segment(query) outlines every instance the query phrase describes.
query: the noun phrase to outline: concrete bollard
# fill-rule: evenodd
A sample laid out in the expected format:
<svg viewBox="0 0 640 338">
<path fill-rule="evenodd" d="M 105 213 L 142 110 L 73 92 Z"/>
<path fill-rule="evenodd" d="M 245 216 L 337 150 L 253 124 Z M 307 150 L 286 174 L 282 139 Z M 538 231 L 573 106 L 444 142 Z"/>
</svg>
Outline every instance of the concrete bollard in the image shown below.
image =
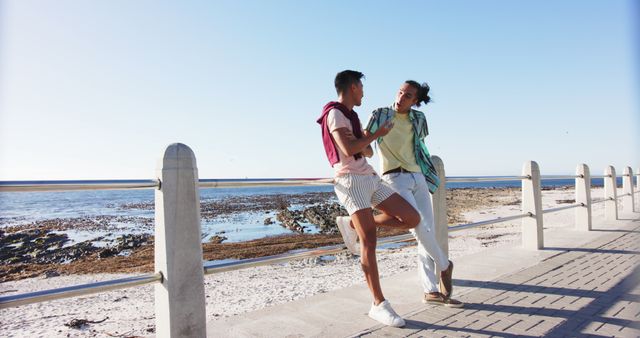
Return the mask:
<svg viewBox="0 0 640 338">
<path fill-rule="evenodd" d="M 206 323 L 204 281 L 202 258 L 198 177 L 195 157 L 191 149 L 184 144 L 176 143 L 167 147 L 162 160 L 158 163 L 157 174 L 161 182 L 161 188 L 155 192 L 155 271 L 163 274 L 163 281 L 155 285 L 155 320 L 157 337 L 206 337 Z"/>
<path fill-rule="evenodd" d="M 636 192 L 640 192 L 640 168 L 637 168 L 637 171 L 635 177 L 635 185 L 634 198 Z M 636 209 L 640 211 L 640 208 Z M 639 199 L 640 201 L 640 198 L 638 198 Z"/>
<path fill-rule="evenodd" d="M 625 167 L 624 169 L 622 181 L 623 181 L 623 193 L 624 195 L 622 205 L 624 212 L 635 212 L 635 206 L 633 190 L 634 190 L 633 185 L 633 173 L 631 167 Z"/>
<path fill-rule="evenodd" d="M 581 203 L 584 205 L 575 209 L 575 214 L 576 230 L 588 231 L 592 230 L 591 186 L 590 170 L 586 164 L 578 164 L 576 171 L 575 187 L 575 197 L 576 203 Z"/>
<path fill-rule="evenodd" d="M 617 202 L 617 189 L 616 174 L 614 166 L 608 166 L 605 170 L 604 177 L 604 196 L 606 200 L 605 202 L 605 220 L 610 221 L 614 221 L 618 219 Z"/>
<path fill-rule="evenodd" d="M 431 159 L 437 171 L 440 180 L 440 184 L 436 192 L 432 196 L 432 203 L 434 212 L 435 232 L 437 241 L 444 253 L 448 255 L 448 222 L 447 215 L 446 192 L 446 179 L 444 165 L 442 159 L 437 156 L 432 156 Z"/>
<path fill-rule="evenodd" d="M 540 172 L 538 164 L 534 161 L 529 161 L 524 163 L 522 175 L 530 177 L 530 179 L 522 179 L 522 213 L 531 213 L 531 216 L 523 218 L 522 223 L 522 234 L 523 248 L 536 250 L 544 247 L 543 230 L 543 218 L 541 198 Z"/>
</svg>

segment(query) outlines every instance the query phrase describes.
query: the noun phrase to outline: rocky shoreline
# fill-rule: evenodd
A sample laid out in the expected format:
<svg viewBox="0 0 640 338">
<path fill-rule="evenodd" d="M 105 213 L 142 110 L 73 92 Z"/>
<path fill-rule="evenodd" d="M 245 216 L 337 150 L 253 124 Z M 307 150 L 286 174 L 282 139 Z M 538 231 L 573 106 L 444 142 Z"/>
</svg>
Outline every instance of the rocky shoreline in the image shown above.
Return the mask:
<svg viewBox="0 0 640 338">
<path fill-rule="evenodd" d="M 101 216 L 89 218 L 52 219 L 0 228 L 0 282 L 15 280 L 43 275 L 131 272 L 148 272 L 153 270 L 153 218 L 118 216 Z M 304 194 L 282 195 L 233 196 L 222 201 L 201 201 L 201 215 L 204 220 L 247 212 L 265 212 L 264 226 L 281 226 L 293 231 L 291 235 L 273 236 L 244 242 L 226 243 L 224 235 L 216 235 L 203 245 L 204 260 L 243 259 L 278 254 L 292 250 L 337 244 L 342 242 L 335 223 L 335 216 L 346 215 L 346 211 L 336 202 L 334 193 L 313 192 Z M 520 188 L 485 188 L 481 189 L 461 188 L 447 190 L 448 218 L 450 224 L 459 224 L 466 221 L 462 215 L 468 211 L 500 205 L 519 205 Z M 122 229 L 122 224 L 130 224 L 149 232 L 141 234 L 122 234 L 118 236 L 102 236 L 71 244 L 68 236 L 64 231 L 73 230 L 89 231 L 93 230 L 108 231 Z M 149 210 L 153 208 L 153 202 L 117 206 L 123 209 Z M 380 236 L 395 235 L 403 232 L 380 228 Z M 317 234 L 307 234 L 303 224 L 311 224 L 317 228 Z M 291 208 L 292 205 L 306 205 L 302 208 Z"/>
</svg>

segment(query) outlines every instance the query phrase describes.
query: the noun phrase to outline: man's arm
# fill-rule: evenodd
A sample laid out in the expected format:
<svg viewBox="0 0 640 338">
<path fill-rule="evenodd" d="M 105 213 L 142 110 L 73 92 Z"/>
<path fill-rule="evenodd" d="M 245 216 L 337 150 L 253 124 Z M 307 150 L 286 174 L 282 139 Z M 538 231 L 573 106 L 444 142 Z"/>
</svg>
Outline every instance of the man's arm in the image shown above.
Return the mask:
<svg viewBox="0 0 640 338">
<path fill-rule="evenodd" d="M 363 137 L 358 140 L 348 128 L 340 128 L 336 129 L 331 133 L 337 145 L 346 155 L 351 156 L 362 152 L 365 156 L 370 157 L 374 154 L 369 144 L 379 137 L 385 136 L 391 129 L 393 125 L 389 120 L 374 133 L 364 133 Z M 366 156 L 368 152 L 370 155 Z"/>
<path fill-rule="evenodd" d="M 370 144 L 362 151 L 362 154 L 366 157 L 371 158 L 373 155 L 374 154 L 373 149 Z"/>
<path fill-rule="evenodd" d="M 375 110 L 370 117 L 367 126 L 363 132 L 365 136 L 378 130 L 378 117 L 379 115 L 378 110 Z M 373 155 L 373 148 L 369 144 L 362 153 L 365 157 L 371 158 Z"/>
</svg>

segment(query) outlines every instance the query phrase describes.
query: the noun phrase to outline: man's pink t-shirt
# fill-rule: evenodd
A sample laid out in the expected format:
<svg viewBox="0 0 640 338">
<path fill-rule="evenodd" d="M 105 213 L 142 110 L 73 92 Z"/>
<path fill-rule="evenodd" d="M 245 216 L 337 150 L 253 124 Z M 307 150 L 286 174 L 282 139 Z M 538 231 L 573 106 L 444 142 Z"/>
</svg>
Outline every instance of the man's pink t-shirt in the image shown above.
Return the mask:
<svg viewBox="0 0 640 338">
<path fill-rule="evenodd" d="M 375 174 L 375 171 L 372 166 L 368 164 L 364 156 L 356 160 L 353 156 L 348 156 L 336 145 L 338 152 L 340 161 L 334 164 L 333 166 L 336 176 L 342 176 L 348 174 L 353 174 L 368 175 Z M 327 116 L 327 127 L 331 133 L 335 130 L 341 128 L 346 128 L 353 133 L 353 129 L 350 121 L 339 109 L 332 109 Z"/>
</svg>

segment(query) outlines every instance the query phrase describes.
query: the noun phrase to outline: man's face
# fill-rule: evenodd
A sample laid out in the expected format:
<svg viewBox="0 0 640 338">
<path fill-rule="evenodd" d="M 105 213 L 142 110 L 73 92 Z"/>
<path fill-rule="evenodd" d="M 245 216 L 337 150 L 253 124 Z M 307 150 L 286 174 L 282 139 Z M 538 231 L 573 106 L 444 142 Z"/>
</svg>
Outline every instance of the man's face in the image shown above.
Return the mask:
<svg viewBox="0 0 640 338">
<path fill-rule="evenodd" d="M 417 93 L 417 89 L 407 83 L 403 83 L 398 92 L 396 96 L 396 109 L 399 111 L 406 111 L 410 109 L 413 105 L 417 104 L 418 100 Z"/>
<path fill-rule="evenodd" d="M 355 104 L 355 106 L 360 106 L 362 103 L 362 99 L 364 95 L 363 92 L 363 85 L 361 81 L 360 81 L 356 84 L 354 84 L 350 87 L 352 87 L 352 92 Z"/>
</svg>

